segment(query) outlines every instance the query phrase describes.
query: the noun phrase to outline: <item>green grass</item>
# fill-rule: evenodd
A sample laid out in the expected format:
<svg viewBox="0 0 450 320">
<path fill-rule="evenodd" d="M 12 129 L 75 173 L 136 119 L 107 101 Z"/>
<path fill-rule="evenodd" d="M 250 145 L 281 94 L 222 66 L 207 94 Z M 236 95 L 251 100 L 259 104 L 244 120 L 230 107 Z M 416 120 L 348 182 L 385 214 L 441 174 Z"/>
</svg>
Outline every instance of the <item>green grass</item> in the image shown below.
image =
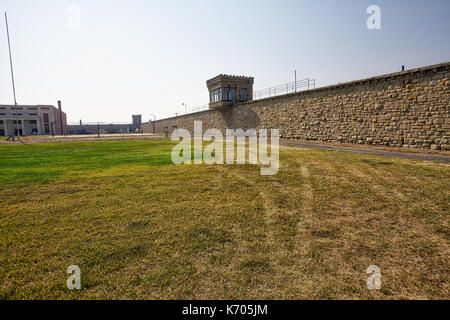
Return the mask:
<svg viewBox="0 0 450 320">
<path fill-rule="evenodd" d="M 247 299 L 449 299 L 449 240 L 450 166 L 445 164 L 322 150 L 281 148 L 281 169 L 276 176 L 261 176 L 258 166 L 244 165 L 172 165 L 170 155 L 173 144 L 167 141 L 146 141 L 83 142 L 0 146 L 0 299 L 7 299 Z M 374 264 L 381 267 L 383 289 L 369 292 L 366 287 L 367 267 Z M 67 266 L 78 265 L 82 273 L 82 291 L 71 291 L 66 288 Z"/>
<path fill-rule="evenodd" d="M 90 143 L 83 142 L 42 144 L 34 144 L 19 146 L 0 146 L 0 185 L 23 185 L 32 182 L 47 182 L 63 176 L 83 174 L 91 172 L 100 172 L 114 167 L 126 165 L 137 165 L 154 166 L 167 165 L 172 163 L 170 156 L 172 145 L 156 141 L 143 143 L 138 141 Z"/>
</svg>

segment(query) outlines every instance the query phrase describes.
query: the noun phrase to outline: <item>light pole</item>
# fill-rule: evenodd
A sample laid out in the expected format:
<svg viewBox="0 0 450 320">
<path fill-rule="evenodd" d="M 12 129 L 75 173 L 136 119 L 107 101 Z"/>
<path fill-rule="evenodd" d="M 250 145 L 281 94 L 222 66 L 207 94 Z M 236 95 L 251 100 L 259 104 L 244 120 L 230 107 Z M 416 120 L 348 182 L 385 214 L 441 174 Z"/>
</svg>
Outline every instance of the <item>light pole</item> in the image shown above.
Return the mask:
<svg viewBox="0 0 450 320">
<path fill-rule="evenodd" d="M 185 108 L 185 114 L 189 113 L 187 111 L 187 104 L 186 103 L 182 103 L 182 106 L 186 107 Z"/>
<path fill-rule="evenodd" d="M 152 116 L 154 120 L 152 121 L 156 121 L 156 116 L 153 114 L 151 114 L 151 118 Z"/>
<path fill-rule="evenodd" d="M 11 77 L 12 81 L 12 86 L 14 99 L 14 103 L 15 109 L 14 107 L 15 112 L 14 116 L 16 117 L 15 122 L 15 128 L 13 128 L 13 132 L 12 139 L 14 142 L 14 138 L 15 134 L 14 130 L 18 130 L 17 131 L 18 140 L 20 141 L 20 132 L 18 127 L 17 112 L 17 102 L 15 88 L 14 74 L 13 69 L 13 65 L 11 49 L 10 39 L 8 21 L 7 17 L 7 13 L 5 11 L 4 15 L 5 17 L 6 29 L 7 37 L 9 54 L 10 66 Z M 14 120 L 13 122 L 13 127 L 14 125 Z"/>
</svg>

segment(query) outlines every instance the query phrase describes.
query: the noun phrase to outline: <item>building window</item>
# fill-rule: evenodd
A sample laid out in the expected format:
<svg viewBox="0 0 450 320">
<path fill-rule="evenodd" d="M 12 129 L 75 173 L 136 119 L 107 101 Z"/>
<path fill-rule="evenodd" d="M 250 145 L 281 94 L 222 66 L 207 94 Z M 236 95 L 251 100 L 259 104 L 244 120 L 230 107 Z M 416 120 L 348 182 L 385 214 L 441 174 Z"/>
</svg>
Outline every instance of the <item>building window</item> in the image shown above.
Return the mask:
<svg viewBox="0 0 450 320">
<path fill-rule="evenodd" d="M 229 99 L 229 88 L 220 88 L 222 96 L 221 97 L 221 101 L 228 101 Z"/>
<path fill-rule="evenodd" d="M 219 96 L 220 89 L 216 89 L 211 92 L 211 98 L 210 96 L 211 103 L 219 102 L 220 101 Z"/>
<path fill-rule="evenodd" d="M 234 88 L 225 87 L 223 88 L 216 89 L 210 92 L 210 102 L 213 103 L 223 101 L 228 101 L 237 102 L 236 95 L 236 89 Z"/>
<path fill-rule="evenodd" d="M 2 120 L 0 120 L 0 124 L 4 124 L 4 121 Z"/>
<path fill-rule="evenodd" d="M 37 120 L 29 120 L 29 123 L 32 124 L 37 124 Z"/>
<path fill-rule="evenodd" d="M 240 91 L 240 101 L 242 102 L 246 102 L 248 99 L 247 93 L 247 89 L 245 88 L 241 88 Z"/>
<path fill-rule="evenodd" d="M 45 134 L 49 134 L 50 132 L 49 117 L 50 116 L 46 113 L 43 114 L 44 118 L 44 132 Z"/>
<path fill-rule="evenodd" d="M 228 88 L 223 88 L 221 89 L 223 94 L 222 97 L 222 101 L 229 101 L 236 102 L 236 90 L 235 88 L 227 87 Z"/>
<path fill-rule="evenodd" d="M 235 103 L 237 102 L 236 95 L 236 88 L 230 88 L 229 91 L 229 101 L 233 101 L 231 102 Z"/>
</svg>

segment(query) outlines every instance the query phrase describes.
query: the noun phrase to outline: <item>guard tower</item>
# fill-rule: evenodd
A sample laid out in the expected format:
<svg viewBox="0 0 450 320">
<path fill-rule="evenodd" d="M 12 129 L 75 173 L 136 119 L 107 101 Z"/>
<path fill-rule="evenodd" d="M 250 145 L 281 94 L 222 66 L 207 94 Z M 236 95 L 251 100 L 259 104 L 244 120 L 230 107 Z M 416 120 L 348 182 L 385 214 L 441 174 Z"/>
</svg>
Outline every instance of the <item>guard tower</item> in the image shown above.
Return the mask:
<svg viewBox="0 0 450 320">
<path fill-rule="evenodd" d="M 132 118 L 134 130 L 139 129 L 141 129 L 142 119 L 142 115 L 132 115 Z"/>
<path fill-rule="evenodd" d="M 209 109 L 214 109 L 223 108 L 241 102 L 251 101 L 253 98 L 253 87 L 254 79 L 253 77 L 237 76 L 227 75 L 221 74 L 207 81 L 207 85 L 210 95 Z"/>
</svg>

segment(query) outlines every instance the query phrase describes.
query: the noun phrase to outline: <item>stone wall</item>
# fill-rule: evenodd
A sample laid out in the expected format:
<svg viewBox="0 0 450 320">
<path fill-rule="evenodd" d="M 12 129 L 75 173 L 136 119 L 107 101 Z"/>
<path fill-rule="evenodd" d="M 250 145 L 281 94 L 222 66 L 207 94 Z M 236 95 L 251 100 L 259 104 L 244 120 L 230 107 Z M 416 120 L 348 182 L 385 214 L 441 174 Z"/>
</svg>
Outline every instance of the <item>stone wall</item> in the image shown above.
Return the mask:
<svg viewBox="0 0 450 320">
<path fill-rule="evenodd" d="M 306 140 L 417 148 L 450 150 L 450 62 L 411 70 L 296 93 L 238 104 L 221 110 L 210 110 L 182 116 L 160 120 L 153 123 L 143 124 L 144 132 L 153 132 L 153 125 L 156 133 L 164 133 L 166 126 L 169 134 L 175 126 L 193 131 L 193 120 L 203 120 L 203 129 L 216 128 L 225 132 L 225 128 L 260 129 L 280 129 L 281 138 Z"/>
</svg>

